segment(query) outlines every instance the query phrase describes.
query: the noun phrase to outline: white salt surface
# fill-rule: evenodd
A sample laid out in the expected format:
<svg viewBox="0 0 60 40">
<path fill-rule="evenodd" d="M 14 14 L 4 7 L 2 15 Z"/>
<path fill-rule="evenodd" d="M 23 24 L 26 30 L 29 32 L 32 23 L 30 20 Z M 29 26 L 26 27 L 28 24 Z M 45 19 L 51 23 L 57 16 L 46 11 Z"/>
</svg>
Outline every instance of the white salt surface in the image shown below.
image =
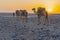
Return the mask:
<svg viewBox="0 0 60 40">
<path fill-rule="evenodd" d="M 0 40 L 60 40 L 60 15 L 49 15 L 49 25 L 47 26 L 42 24 L 44 23 L 43 18 L 41 18 L 41 22 L 43 22 L 39 25 L 37 25 L 37 20 L 36 16 L 31 16 L 31 14 L 29 18 L 28 16 L 28 22 L 26 23 L 25 21 L 24 23 L 22 19 L 19 19 L 16 17 L 11 16 L 13 17 L 5 17 L 1 16 L 0 19 Z"/>
</svg>

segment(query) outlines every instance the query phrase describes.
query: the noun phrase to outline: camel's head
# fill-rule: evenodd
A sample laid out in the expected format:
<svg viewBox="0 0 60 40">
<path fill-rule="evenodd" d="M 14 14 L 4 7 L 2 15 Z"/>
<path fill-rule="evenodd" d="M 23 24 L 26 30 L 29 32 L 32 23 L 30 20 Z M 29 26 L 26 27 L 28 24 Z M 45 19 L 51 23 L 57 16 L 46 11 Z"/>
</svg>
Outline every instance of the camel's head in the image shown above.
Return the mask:
<svg viewBox="0 0 60 40">
<path fill-rule="evenodd" d="M 16 13 L 20 12 L 18 11 L 20 10 L 16 10 Z"/>
<path fill-rule="evenodd" d="M 34 8 L 31 9 L 33 10 L 31 11 L 36 12 L 36 9 Z"/>
<path fill-rule="evenodd" d="M 38 7 L 37 12 L 40 12 L 45 11 L 45 8 L 41 7 Z"/>
</svg>

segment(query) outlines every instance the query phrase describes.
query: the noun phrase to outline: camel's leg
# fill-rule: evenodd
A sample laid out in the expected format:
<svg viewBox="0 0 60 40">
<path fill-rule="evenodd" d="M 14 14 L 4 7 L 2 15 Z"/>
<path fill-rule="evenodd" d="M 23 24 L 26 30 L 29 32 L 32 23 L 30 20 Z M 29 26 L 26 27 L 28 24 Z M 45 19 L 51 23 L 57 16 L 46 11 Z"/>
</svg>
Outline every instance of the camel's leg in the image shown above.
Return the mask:
<svg viewBox="0 0 60 40">
<path fill-rule="evenodd" d="M 45 23 L 43 24 L 48 25 L 48 15 L 45 15 Z"/>
<path fill-rule="evenodd" d="M 28 18 L 27 20 L 27 16 L 25 16 L 25 22 L 27 22 Z"/>
<path fill-rule="evenodd" d="M 16 17 L 17 21 L 20 21 L 19 18 L 18 14 Z"/>
<path fill-rule="evenodd" d="M 49 22 L 48 21 L 48 13 L 46 11 L 46 18 L 47 26 Z"/>
<path fill-rule="evenodd" d="M 21 16 L 22 21 L 24 24 L 25 20 L 25 17 L 23 16 Z"/>
<path fill-rule="evenodd" d="M 27 16 L 22 16 L 22 18 L 23 22 L 27 22 Z"/>
<path fill-rule="evenodd" d="M 41 16 L 39 14 L 38 19 L 38 25 L 41 24 L 40 19 Z"/>
</svg>

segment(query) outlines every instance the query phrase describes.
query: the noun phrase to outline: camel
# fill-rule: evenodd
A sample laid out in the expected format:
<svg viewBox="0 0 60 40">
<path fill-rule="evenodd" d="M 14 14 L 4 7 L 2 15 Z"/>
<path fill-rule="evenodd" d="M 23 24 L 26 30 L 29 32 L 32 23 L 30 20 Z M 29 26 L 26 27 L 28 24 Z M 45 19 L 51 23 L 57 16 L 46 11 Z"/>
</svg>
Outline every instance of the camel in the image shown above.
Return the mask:
<svg viewBox="0 0 60 40">
<path fill-rule="evenodd" d="M 16 16 L 20 16 L 20 11 L 18 10 L 16 10 Z"/>
<path fill-rule="evenodd" d="M 27 22 L 27 18 L 28 12 L 25 10 L 16 10 L 16 16 L 20 17 L 24 20 L 26 21 L 24 22 Z"/>
<path fill-rule="evenodd" d="M 38 7 L 37 12 L 35 8 L 32 9 L 33 12 L 36 13 L 38 20 L 38 25 L 41 24 L 40 19 L 43 15 L 45 19 L 44 25 L 48 25 L 48 14 L 46 10 L 44 9 L 46 8 Z"/>
</svg>

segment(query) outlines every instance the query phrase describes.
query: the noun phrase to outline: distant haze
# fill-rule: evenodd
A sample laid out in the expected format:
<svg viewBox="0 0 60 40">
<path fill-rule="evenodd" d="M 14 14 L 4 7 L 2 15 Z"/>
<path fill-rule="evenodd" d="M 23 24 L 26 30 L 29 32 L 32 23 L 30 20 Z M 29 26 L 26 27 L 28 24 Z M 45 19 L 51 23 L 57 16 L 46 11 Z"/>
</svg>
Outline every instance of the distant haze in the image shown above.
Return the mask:
<svg viewBox="0 0 60 40">
<path fill-rule="evenodd" d="M 0 0 L 0 12 L 12 12 L 18 9 L 25 9 L 29 11 L 27 12 L 32 12 L 32 10 L 31 9 L 35 7 L 36 8 L 40 6 L 43 7 L 45 7 L 48 12 L 55 13 L 59 13 L 60 11 L 60 0 Z"/>
</svg>

